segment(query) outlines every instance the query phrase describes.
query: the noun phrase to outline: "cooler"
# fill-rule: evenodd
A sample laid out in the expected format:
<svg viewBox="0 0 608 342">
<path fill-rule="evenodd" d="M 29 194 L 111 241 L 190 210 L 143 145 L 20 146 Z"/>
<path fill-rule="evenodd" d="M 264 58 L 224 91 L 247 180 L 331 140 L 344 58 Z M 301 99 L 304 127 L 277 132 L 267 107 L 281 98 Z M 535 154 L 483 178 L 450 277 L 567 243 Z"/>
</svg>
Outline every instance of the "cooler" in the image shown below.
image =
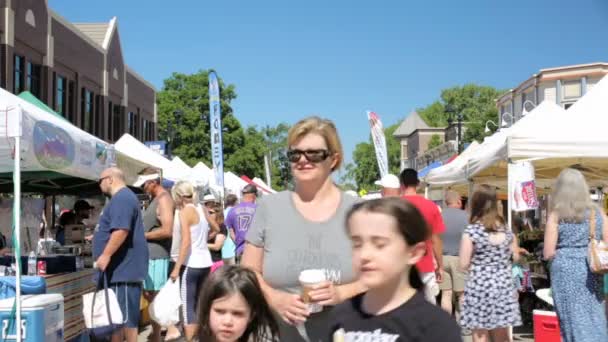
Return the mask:
<svg viewBox="0 0 608 342">
<path fill-rule="evenodd" d="M 534 327 L 533 329 L 535 342 L 561 342 L 560 330 L 559 323 L 556 313 L 551 311 L 535 310 L 533 312 L 533 323 Z"/>
<path fill-rule="evenodd" d="M 39 295 L 22 295 L 22 321 L 21 325 L 22 333 L 22 341 L 27 342 L 64 342 L 64 319 L 63 296 L 59 294 L 41 294 Z M 9 324 L 11 320 L 11 313 L 14 302 L 14 298 L 0 299 L 0 321 L 2 322 L 1 341 L 8 342 L 16 341 L 16 332 L 15 325 L 11 323 L 11 328 L 9 331 Z"/>
</svg>

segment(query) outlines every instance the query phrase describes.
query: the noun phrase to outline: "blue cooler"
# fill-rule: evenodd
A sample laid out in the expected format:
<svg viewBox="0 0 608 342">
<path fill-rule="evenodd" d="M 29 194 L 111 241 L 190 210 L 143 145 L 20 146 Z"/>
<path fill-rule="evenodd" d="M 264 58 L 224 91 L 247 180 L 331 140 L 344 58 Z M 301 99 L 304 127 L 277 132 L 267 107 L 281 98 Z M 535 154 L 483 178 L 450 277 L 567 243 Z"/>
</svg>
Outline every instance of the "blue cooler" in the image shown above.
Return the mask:
<svg viewBox="0 0 608 342">
<path fill-rule="evenodd" d="M 22 309 L 21 313 L 22 323 L 22 341 L 27 342 L 64 342 L 64 309 L 63 296 L 60 294 L 41 294 L 37 295 L 22 295 Z M 15 323 L 11 324 L 11 313 L 14 302 L 14 298 L 0 299 L 0 319 L 2 323 L 1 328 L 0 342 L 16 341 L 16 336 Z M 9 325 L 11 325 L 11 329 L 9 331 Z"/>
</svg>

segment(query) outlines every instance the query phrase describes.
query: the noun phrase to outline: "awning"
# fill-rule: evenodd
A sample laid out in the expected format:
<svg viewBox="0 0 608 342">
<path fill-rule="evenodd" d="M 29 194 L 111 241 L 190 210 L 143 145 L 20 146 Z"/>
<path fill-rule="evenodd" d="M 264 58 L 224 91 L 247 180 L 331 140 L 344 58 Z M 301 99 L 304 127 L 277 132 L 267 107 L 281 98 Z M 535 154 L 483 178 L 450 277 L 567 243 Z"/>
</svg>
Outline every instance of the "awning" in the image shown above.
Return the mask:
<svg viewBox="0 0 608 342">
<path fill-rule="evenodd" d="M 424 177 L 432 170 L 443 165 L 442 162 L 438 161 L 436 161 L 428 165 L 424 168 L 418 172 L 418 177 L 420 178 Z"/>
</svg>

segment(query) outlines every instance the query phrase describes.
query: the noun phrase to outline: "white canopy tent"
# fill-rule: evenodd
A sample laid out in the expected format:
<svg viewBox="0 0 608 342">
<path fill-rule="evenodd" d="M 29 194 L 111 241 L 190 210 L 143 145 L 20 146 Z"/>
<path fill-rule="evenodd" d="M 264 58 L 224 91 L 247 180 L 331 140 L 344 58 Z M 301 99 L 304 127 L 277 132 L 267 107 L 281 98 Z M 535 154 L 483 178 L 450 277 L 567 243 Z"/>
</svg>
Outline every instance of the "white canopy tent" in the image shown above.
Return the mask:
<svg viewBox="0 0 608 342">
<path fill-rule="evenodd" d="M 568 167 L 575 167 L 582 171 L 591 183 L 605 184 L 608 173 L 608 135 L 606 131 L 608 124 L 608 117 L 605 112 L 608 107 L 608 77 L 605 77 L 561 116 L 548 120 L 535 127 L 519 131 L 509 137 L 508 157 L 514 160 L 531 159 L 537 170 L 556 177 L 561 169 Z"/>
<path fill-rule="evenodd" d="M 236 195 L 237 197 L 241 197 L 241 192 L 242 190 L 248 183 L 233 173 L 229 171 L 224 173 L 224 187 L 228 190 L 227 193 L 231 193 Z"/>
<path fill-rule="evenodd" d="M 204 174 L 198 173 L 195 169 L 190 167 L 182 160 L 176 155 L 171 161 L 173 168 L 178 172 L 187 176 L 186 180 L 190 182 L 196 187 L 203 187 L 207 186 L 209 182 L 209 178 Z"/>
<path fill-rule="evenodd" d="M 166 158 L 149 148 L 129 134 L 124 134 L 115 144 L 115 150 L 133 159 L 138 160 L 155 168 L 162 170 L 162 176 L 167 179 L 174 181 L 183 180 L 187 180 L 190 175 L 190 171 L 174 165 Z"/>
<path fill-rule="evenodd" d="M 104 168 L 116 164 L 124 171 L 127 179 L 135 179 L 138 172 L 149 165 L 116 151 L 113 146 L 88 133 L 83 131 L 55 113 L 44 109 L 4 90 L 0 89 L 0 152 L 0 173 L 12 173 L 14 169 L 13 161 L 14 145 L 8 140 L 7 123 L 17 118 L 21 111 L 21 120 L 18 124 L 21 128 L 23 136 L 21 147 L 21 171 L 26 173 L 24 178 L 26 189 L 54 191 L 78 188 L 82 183 L 70 179 L 65 185 L 62 180 L 72 178 L 95 182 Z"/>
<path fill-rule="evenodd" d="M 434 186 L 448 185 L 461 182 L 466 182 L 466 178 L 465 169 L 467 162 L 479 148 L 480 144 L 478 142 L 474 141 L 459 155 L 449 163 L 436 168 L 430 171 L 423 179 L 424 183 Z"/>
<path fill-rule="evenodd" d="M 269 193 L 275 193 L 278 191 L 276 191 L 269 186 L 261 179 L 257 177 L 253 177 L 252 181 L 257 184 L 264 190 Z"/>
<path fill-rule="evenodd" d="M 14 195 L 12 220 L 15 233 L 15 259 L 20 261 L 21 251 L 21 231 L 25 229 L 21 224 L 21 203 L 22 191 L 52 194 L 73 192 L 94 189 L 99 192 L 97 181 L 103 169 L 115 164 L 120 154 L 116 153 L 111 145 L 76 127 L 35 98 L 36 104 L 27 101 L 0 88 L 0 185 L 3 191 L 10 192 Z M 16 321 L 21 323 L 21 290 L 16 292 Z M 124 157 L 123 162 L 132 168 L 144 166 Z M 17 266 L 16 281 L 16 289 L 21 287 L 21 268 Z M 21 341 L 21 329 L 17 329 L 16 340 Z"/>
</svg>

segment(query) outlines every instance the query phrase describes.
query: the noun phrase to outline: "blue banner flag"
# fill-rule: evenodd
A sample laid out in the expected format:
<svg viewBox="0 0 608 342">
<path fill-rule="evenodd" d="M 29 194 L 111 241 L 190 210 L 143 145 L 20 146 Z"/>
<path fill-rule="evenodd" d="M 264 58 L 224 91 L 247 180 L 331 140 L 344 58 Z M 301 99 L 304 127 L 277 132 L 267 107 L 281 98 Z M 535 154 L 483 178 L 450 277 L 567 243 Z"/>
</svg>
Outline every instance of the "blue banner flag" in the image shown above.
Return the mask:
<svg viewBox="0 0 608 342">
<path fill-rule="evenodd" d="M 213 168 L 215 176 L 215 181 L 219 188 L 222 189 L 222 194 L 223 196 L 224 182 L 223 159 L 222 128 L 221 121 L 220 96 L 219 85 L 216 73 L 212 71 L 209 74 L 209 84 L 210 126 L 211 145 Z"/>
</svg>

